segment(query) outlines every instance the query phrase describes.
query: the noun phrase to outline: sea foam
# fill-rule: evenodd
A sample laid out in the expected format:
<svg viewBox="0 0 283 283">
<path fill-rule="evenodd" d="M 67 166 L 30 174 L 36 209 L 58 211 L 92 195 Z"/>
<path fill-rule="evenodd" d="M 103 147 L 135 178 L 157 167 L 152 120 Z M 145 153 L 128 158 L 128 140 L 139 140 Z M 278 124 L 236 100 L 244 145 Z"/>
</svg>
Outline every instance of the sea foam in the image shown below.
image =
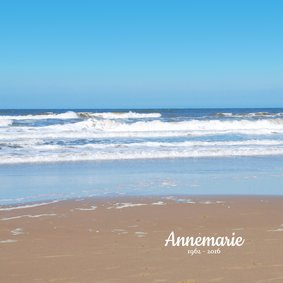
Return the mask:
<svg viewBox="0 0 283 283">
<path fill-rule="evenodd" d="M 133 159 L 178 158 L 249 156 L 283 155 L 283 123 L 282 112 L 275 113 L 263 111 L 239 113 L 224 111 L 220 113 L 212 114 L 206 113 L 193 117 L 189 110 L 167 111 L 140 111 L 136 112 L 130 111 L 118 112 L 110 111 L 106 112 L 90 111 L 86 112 L 68 111 L 61 113 L 49 112 L 38 114 L 17 115 L 15 111 L 8 115 L 0 115 L 0 164 L 5 164 L 74 161 L 83 161 Z"/>
</svg>

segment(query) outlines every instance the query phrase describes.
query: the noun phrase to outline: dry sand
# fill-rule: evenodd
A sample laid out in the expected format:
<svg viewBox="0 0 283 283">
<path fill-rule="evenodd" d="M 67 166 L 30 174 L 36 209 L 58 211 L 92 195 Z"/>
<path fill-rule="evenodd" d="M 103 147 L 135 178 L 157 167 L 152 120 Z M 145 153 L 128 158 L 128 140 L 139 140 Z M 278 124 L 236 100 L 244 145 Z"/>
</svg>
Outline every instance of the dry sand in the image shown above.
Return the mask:
<svg viewBox="0 0 283 283">
<path fill-rule="evenodd" d="M 16 209 L 7 207 L 0 207 L 0 247 L 1 251 L 0 264 L 0 282 L 6 283 L 13 282 L 19 283 L 46 282 L 96 282 L 100 283 L 113 282 L 133 283 L 146 282 L 248 282 L 283 282 L 283 197 L 208 197 L 145 197 L 104 199 L 100 198 L 46 203 L 40 206 L 28 207 L 24 205 Z M 202 254 L 192 256 L 187 253 L 193 247 L 165 247 L 164 242 L 172 230 L 178 236 L 229 236 L 234 232 L 245 239 L 245 244 L 241 247 L 223 247 L 220 254 L 207 254 L 207 250 L 215 248 L 201 247 Z"/>
</svg>

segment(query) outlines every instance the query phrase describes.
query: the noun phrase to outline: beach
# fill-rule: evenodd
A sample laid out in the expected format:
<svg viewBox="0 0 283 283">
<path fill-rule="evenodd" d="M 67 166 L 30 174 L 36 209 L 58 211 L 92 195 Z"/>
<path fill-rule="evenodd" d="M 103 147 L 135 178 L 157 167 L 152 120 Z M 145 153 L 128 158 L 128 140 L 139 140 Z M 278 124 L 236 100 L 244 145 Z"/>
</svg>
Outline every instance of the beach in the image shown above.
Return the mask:
<svg viewBox="0 0 283 283">
<path fill-rule="evenodd" d="M 1 266 L 0 282 L 10 283 L 55 282 L 106 283 L 110 282 L 139 283 L 252 282 L 283 282 L 282 254 L 283 250 L 283 198 L 282 194 L 283 174 L 283 109 L 157 109 L 116 111 L 104 109 L 96 110 L 69 110 L 3 110 L 0 116 L 0 232 Z"/>
<path fill-rule="evenodd" d="M 282 227 L 283 197 L 253 196 L 165 196 L 137 197 L 92 198 L 32 203 L 20 205 L 2 206 L 0 212 L 1 282 L 147 282 L 282 282 L 283 274 L 282 256 L 283 248 Z M 237 235 L 245 240 L 243 246 L 227 247 L 188 247 L 165 245 L 165 241 L 173 230 L 177 236 L 206 237 Z M 202 254 L 192 253 L 195 249 L 200 250 Z M 219 249 L 217 253 L 212 252 Z"/>
</svg>

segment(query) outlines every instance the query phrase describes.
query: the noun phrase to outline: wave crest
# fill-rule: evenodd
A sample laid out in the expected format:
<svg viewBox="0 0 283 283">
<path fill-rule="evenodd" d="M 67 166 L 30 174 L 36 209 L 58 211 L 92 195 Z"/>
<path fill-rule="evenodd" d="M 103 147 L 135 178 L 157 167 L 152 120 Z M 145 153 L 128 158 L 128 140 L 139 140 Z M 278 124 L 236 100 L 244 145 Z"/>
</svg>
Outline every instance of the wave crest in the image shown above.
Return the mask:
<svg viewBox="0 0 283 283">
<path fill-rule="evenodd" d="M 81 118 L 94 118 L 113 119 L 132 119 L 151 118 L 160 118 L 162 114 L 158 113 L 139 113 L 130 111 L 128 112 L 103 112 L 99 113 L 85 112 L 79 112 L 78 115 Z"/>
</svg>

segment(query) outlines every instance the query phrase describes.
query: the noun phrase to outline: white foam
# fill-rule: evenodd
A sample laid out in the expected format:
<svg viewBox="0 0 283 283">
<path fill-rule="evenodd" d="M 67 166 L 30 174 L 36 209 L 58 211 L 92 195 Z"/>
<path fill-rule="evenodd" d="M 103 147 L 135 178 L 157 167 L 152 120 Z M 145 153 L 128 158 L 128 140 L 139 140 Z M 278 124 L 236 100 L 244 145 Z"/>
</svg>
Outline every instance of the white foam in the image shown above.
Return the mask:
<svg viewBox="0 0 283 283">
<path fill-rule="evenodd" d="M 252 139 L 254 140 L 234 141 L 196 141 L 174 142 L 145 142 L 135 143 L 113 144 L 86 144 L 81 146 L 77 146 L 77 148 L 97 148 L 116 147 L 114 148 L 121 147 L 150 147 L 154 148 L 167 147 L 191 147 L 202 146 L 200 147 L 209 146 L 213 147 L 216 146 L 256 146 L 263 145 L 261 146 L 270 145 L 279 145 L 283 146 L 283 141 L 281 140 L 258 140 Z"/>
<path fill-rule="evenodd" d="M 169 197 L 165 197 L 165 199 L 172 200 L 178 203 L 184 203 L 191 204 L 195 204 L 196 202 L 191 200 L 191 199 L 184 198 L 180 198 L 173 196 L 167 196 Z"/>
<path fill-rule="evenodd" d="M 87 128 L 93 128 L 97 130 L 107 131 L 122 132 L 141 132 L 184 131 L 210 131 L 214 132 L 221 131 L 219 132 L 232 131 L 241 131 L 260 130 L 264 129 L 271 130 L 283 130 L 283 118 L 279 118 L 275 119 L 247 120 L 235 120 L 231 121 L 223 120 L 194 120 L 175 122 L 163 122 L 159 120 L 149 121 L 140 121 L 133 123 L 127 123 L 110 120 L 103 120 L 89 119 L 85 121 L 76 123 L 72 124 L 78 126 L 76 127 Z M 58 125 L 59 128 L 63 129 L 68 125 Z M 50 128 L 55 126 L 46 126 Z"/>
<path fill-rule="evenodd" d="M 0 244 L 13 243 L 17 242 L 17 240 L 7 239 L 9 240 L 0 240 Z"/>
<path fill-rule="evenodd" d="M 6 119 L 1 119 L 0 117 L 0 127 L 6 127 L 10 126 L 13 122 L 12 120 L 8 119 L 4 120 Z"/>
<path fill-rule="evenodd" d="M 92 206 L 89 208 L 75 208 L 75 210 L 84 211 L 92 211 L 97 209 L 97 207 L 96 206 Z"/>
<path fill-rule="evenodd" d="M 213 116 L 220 117 L 237 118 L 266 118 L 271 117 L 271 118 L 275 117 L 279 117 L 283 116 L 283 113 L 279 112 L 275 113 L 267 112 L 260 112 L 242 113 L 233 113 L 235 114 L 228 112 L 229 113 L 221 112 L 213 115 Z"/>
<path fill-rule="evenodd" d="M 283 232 L 283 228 L 277 228 L 279 229 L 270 230 L 268 231 L 277 232 Z"/>
<path fill-rule="evenodd" d="M 117 204 L 113 204 L 115 205 L 107 208 L 108 209 L 113 209 L 111 208 L 120 209 L 132 207 L 144 206 L 148 204 L 143 204 L 135 203 L 137 204 L 131 203 L 115 203 Z"/>
<path fill-rule="evenodd" d="M 11 217 L 5 217 L 0 219 L 0 221 L 5 221 L 18 219 L 25 218 L 36 218 L 43 217 L 56 216 L 56 214 L 39 214 L 37 215 L 23 215 Z"/>
<path fill-rule="evenodd" d="M 137 236 L 138 237 L 144 237 L 149 233 L 145 232 L 137 231 L 139 232 L 135 232 L 135 233 Z"/>
<path fill-rule="evenodd" d="M 58 114 L 50 112 L 50 113 L 37 114 L 33 115 L 32 114 L 26 115 L 12 115 L 0 116 L 0 121 L 1 119 L 6 120 L 37 120 L 56 119 L 78 119 L 78 116 L 75 112 L 71 111 L 66 111 L 68 112 Z"/>
<path fill-rule="evenodd" d="M 40 127 L 13 127 L 5 131 L 0 131 L 0 139 L 5 140 L 20 140 L 41 139 L 44 135 L 44 139 L 84 138 L 104 138 L 127 137 L 171 137 L 194 136 L 201 136 L 219 134 L 234 134 L 232 133 L 259 135 L 264 134 L 268 135 L 276 133 L 283 133 L 283 118 L 277 119 L 265 119 L 253 121 L 247 120 L 224 121 L 220 120 L 194 120 L 178 122 L 163 122 L 159 120 L 149 121 L 141 121 L 133 123 L 127 123 L 111 120 L 105 120 L 89 119 L 75 123 L 59 124 Z"/>
<path fill-rule="evenodd" d="M 138 113 L 132 112 L 116 113 L 112 112 L 96 113 L 83 112 L 78 115 L 103 115 L 95 118 L 87 116 L 78 122 L 70 121 L 66 123 L 46 126 L 28 126 L 0 127 L 0 164 L 77 161 L 114 160 L 123 159 L 183 158 L 249 156 L 283 155 L 283 140 L 278 138 L 278 133 L 283 134 L 283 119 L 247 119 L 235 120 L 216 119 L 176 121 L 165 122 L 159 119 L 138 121 L 129 121 L 114 118 L 117 116 L 126 119 L 130 117 L 142 117 L 139 115 L 155 115 L 160 113 Z M 226 135 L 228 140 L 230 135 L 236 134 L 254 135 L 260 139 L 238 140 L 214 141 L 212 138 L 208 141 L 191 140 L 187 141 L 143 141 L 147 138 L 183 137 L 187 138 L 201 136 Z M 67 112 L 62 114 L 30 115 L 34 118 L 43 117 L 63 118 L 78 117 L 76 112 Z M 4 121 L 3 117 L 27 118 L 29 115 L 21 116 L 0 116 L 0 121 Z M 91 139 L 88 144 L 75 143 L 80 139 L 87 140 Z M 142 138 L 142 142 L 122 142 L 129 137 L 128 141 Z M 108 139 L 104 143 L 94 142 L 100 139 Z M 111 113 L 114 119 L 109 119 Z M 164 186 L 171 185 L 164 182 Z M 117 138 L 121 139 L 119 144 Z"/>
<path fill-rule="evenodd" d="M 112 232 L 114 233 L 118 233 L 116 234 L 120 235 L 129 234 L 127 233 L 129 232 L 124 229 L 113 229 Z"/>
<path fill-rule="evenodd" d="M 11 230 L 11 234 L 14 236 L 16 236 L 24 234 L 24 232 L 22 228 L 18 228 Z"/>
<path fill-rule="evenodd" d="M 18 206 L 8 207 L 0 208 L 0 211 L 9 211 L 21 209 L 30 208 L 41 206 L 47 205 L 59 202 L 59 200 L 55 200 L 50 202 L 39 203 L 27 205 Z"/>
<path fill-rule="evenodd" d="M 209 201 L 201 201 L 200 204 L 213 204 L 215 202 Z"/>
<path fill-rule="evenodd" d="M 83 118 L 86 117 L 91 118 L 89 117 L 108 119 L 132 119 L 151 118 L 157 118 L 161 117 L 161 114 L 159 113 L 139 113 L 130 111 L 128 112 L 104 112 L 100 113 L 84 112 L 78 113 L 79 116 Z"/>
<path fill-rule="evenodd" d="M 235 133 L 247 135 L 273 135 L 276 133 L 283 133 L 283 126 L 281 125 L 273 127 L 252 128 L 248 129 L 242 128 L 237 129 L 233 128 L 229 129 L 217 129 L 191 130 L 189 128 L 182 130 L 174 130 L 172 126 L 167 129 L 165 125 L 165 129 L 151 128 L 150 127 L 144 130 L 138 130 L 133 127 L 133 129 L 120 129 L 114 125 L 112 129 L 110 124 L 106 130 L 103 125 L 92 126 L 92 122 L 85 121 L 77 123 L 61 125 L 55 125 L 43 127 L 13 127 L 8 131 L 0 131 L 0 140 L 10 142 L 17 142 L 20 146 L 22 141 L 24 146 L 26 142 L 35 144 L 41 141 L 50 139 L 54 140 L 77 139 L 123 138 L 151 138 L 180 137 L 206 136 L 218 134 L 235 134 Z"/>
<path fill-rule="evenodd" d="M 144 159 L 153 159 L 176 158 L 193 158 L 216 157 L 250 156 L 262 156 L 283 155 L 283 147 L 279 148 L 259 148 L 255 147 L 239 148 L 210 148 L 196 149 L 192 150 L 188 149 L 180 150 L 175 149 L 167 150 L 143 150 L 137 149 L 130 151 L 122 150 L 106 151 L 72 152 L 74 151 L 60 153 L 46 152 L 46 155 L 37 155 L 37 154 L 22 156 L 3 156 L 0 161 L 0 164 L 32 163 L 59 162 L 76 161 L 121 160 Z M 0 209 L 0 211 L 4 209 Z"/>
<path fill-rule="evenodd" d="M 31 115 L 33 114 L 23 115 L 12 115 L 0 116 L 0 126 L 2 120 L 7 120 L 5 121 L 11 120 L 11 122 L 14 120 L 37 120 L 56 119 L 60 119 L 64 120 L 67 119 L 92 118 L 115 119 L 131 119 L 154 118 L 160 118 L 162 114 L 158 113 L 139 113 L 130 111 L 128 112 L 100 112 L 102 113 L 96 112 L 79 112 L 77 113 L 72 111 L 68 111 L 64 113 L 55 113 L 51 112 L 47 113 L 37 114 Z"/>
<path fill-rule="evenodd" d="M 283 141 L 279 140 L 258 140 L 232 141 L 196 141 L 174 142 L 158 142 L 120 143 L 121 144 L 113 143 L 104 143 L 76 145 L 67 146 L 46 144 L 42 144 L 42 140 L 17 140 L 7 143 L 7 146 L 11 146 L 13 147 L 20 146 L 25 147 L 26 150 L 34 150 L 45 151 L 65 149 L 72 150 L 72 149 L 81 150 L 86 150 L 114 148 L 116 149 L 123 148 L 133 148 L 137 147 L 142 148 L 184 148 L 193 147 L 191 148 L 200 147 L 204 147 L 208 146 L 210 147 L 214 147 L 243 146 L 283 146 Z M 1 145 L 4 146 L 4 144 Z"/>
<path fill-rule="evenodd" d="M 167 187 L 174 187 L 178 185 L 173 181 L 169 180 L 164 180 L 166 181 L 162 181 L 161 185 Z"/>
<path fill-rule="evenodd" d="M 166 203 L 161 201 L 157 201 L 159 202 L 153 202 L 152 205 L 162 206 L 167 204 Z"/>
<path fill-rule="evenodd" d="M 176 199 L 177 202 L 185 203 L 190 204 L 194 204 L 197 202 L 190 200 L 192 199 Z"/>
<path fill-rule="evenodd" d="M 283 224 L 281 224 L 279 228 L 271 230 L 268 231 L 272 232 L 283 232 Z"/>
</svg>

